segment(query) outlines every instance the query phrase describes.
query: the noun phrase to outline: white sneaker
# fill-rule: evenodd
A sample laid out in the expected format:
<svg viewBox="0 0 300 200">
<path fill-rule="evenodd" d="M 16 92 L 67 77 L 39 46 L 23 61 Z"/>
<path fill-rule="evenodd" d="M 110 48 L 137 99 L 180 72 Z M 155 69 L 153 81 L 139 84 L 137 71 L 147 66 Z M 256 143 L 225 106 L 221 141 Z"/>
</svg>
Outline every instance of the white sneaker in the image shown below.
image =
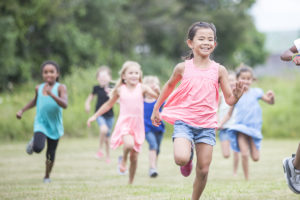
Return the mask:
<svg viewBox="0 0 300 200">
<path fill-rule="evenodd" d="M 49 178 L 44 178 L 43 181 L 45 184 L 51 183 L 51 179 Z"/>
<path fill-rule="evenodd" d="M 293 163 L 292 163 L 294 159 L 293 157 L 289 157 L 284 159 L 283 160 L 283 166 L 286 179 L 287 183 L 289 187 L 294 193 L 299 194 L 300 194 L 300 170 L 295 169 Z"/>
<path fill-rule="evenodd" d="M 32 137 L 30 141 L 28 143 L 26 149 L 26 151 L 30 156 L 33 152 L 33 146 L 34 138 Z"/>
<path fill-rule="evenodd" d="M 158 176 L 157 170 L 154 168 L 150 168 L 149 171 L 149 176 L 152 178 L 154 178 Z"/>
</svg>

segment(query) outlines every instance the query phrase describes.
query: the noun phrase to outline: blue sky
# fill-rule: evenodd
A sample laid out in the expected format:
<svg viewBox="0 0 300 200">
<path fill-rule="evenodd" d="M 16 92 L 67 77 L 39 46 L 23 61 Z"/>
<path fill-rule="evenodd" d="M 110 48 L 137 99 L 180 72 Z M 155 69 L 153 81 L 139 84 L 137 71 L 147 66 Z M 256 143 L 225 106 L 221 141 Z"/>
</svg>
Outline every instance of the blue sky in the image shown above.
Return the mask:
<svg viewBox="0 0 300 200">
<path fill-rule="evenodd" d="M 250 11 L 254 19 L 256 26 L 258 30 L 263 32 L 276 31 L 300 31 L 300 0 L 257 0 L 253 6 Z"/>
</svg>

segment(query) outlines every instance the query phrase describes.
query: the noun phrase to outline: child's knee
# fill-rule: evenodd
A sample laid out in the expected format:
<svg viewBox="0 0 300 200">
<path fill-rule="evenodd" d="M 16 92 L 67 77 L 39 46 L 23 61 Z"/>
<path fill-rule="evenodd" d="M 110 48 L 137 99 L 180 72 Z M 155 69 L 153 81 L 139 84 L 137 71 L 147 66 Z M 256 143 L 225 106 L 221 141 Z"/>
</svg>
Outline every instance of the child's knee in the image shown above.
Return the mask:
<svg viewBox="0 0 300 200">
<path fill-rule="evenodd" d="M 202 177 L 206 177 L 208 175 L 209 171 L 209 165 L 204 165 L 206 166 L 196 166 L 196 175 Z"/>
<path fill-rule="evenodd" d="M 33 145 L 33 147 L 32 148 L 35 153 L 39 153 L 43 150 L 44 146 Z"/>
<path fill-rule="evenodd" d="M 188 157 L 187 157 L 180 155 L 175 155 L 174 158 L 176 164 L 180 166 L 184 166 L 185 165 L 189 162 L 190 158 Z"/>
</svg>

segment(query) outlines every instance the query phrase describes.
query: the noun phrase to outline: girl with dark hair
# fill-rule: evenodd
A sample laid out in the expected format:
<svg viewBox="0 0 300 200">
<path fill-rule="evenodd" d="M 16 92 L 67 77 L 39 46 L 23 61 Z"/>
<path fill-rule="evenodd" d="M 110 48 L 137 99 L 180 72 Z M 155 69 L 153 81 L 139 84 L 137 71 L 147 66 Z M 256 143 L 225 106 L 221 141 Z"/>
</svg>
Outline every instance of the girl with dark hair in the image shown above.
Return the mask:
<svg viewBox="0 0 300 200">
<path fill-rule="evenodd" d="M 41 66 L 41 70 L 44 83 L 40 84 L 35 87 L 35 96 L 27 105 L 17 112 L 16 117 L 19 119 L 21 119 L 24 112 L 29 109 L 34 108 L 32 107 L 37 106 L 35 119 L 34 124 L 34 135 L 28 144 L 26 151 L 28 154 L 32 154 L 33 152 L 40 153 L 43 149 L 45 145 L 45 141 L 47 140 L 46 163 L 46 169 L 44 179 L 44 183 L 48 183 L 51 182 L 50 177 L 50 173 L 52 169 L 54 162 L 55 158 L 55 154 L 57 147 L 59 139 L 64 133 L 62 118 L 62 108 L 67 108 L 68 102 L 67 93 L 67 89 L 65 85 L 58 83 L 59 72 L 59 68 L 58 64 L 53 61 L 45 61 Z"/>
<path fill-rule="evenodd" d="M 210 59 L 210 56 L 213 52 L 216 46 L 216 29 L 214 25 L 206 22 L 195 22 L 189 29 L 188 33 L 187 44 L 191 51 L 188 56 L 185 57 L 185 61 L 177 64 L 170 78 L 164 86 L 155 106 L 151 117 L 153 125 L 157 126 L 160 125 L 161 118 L 174 125 L 173 142 L 175 163 L 180 166 L 180 169 L 183 176 L 189 176 L 192 170 L 193 146 L 195 146 L 197 159 L 196 168 L 196 175 L 193 188 L 192 200 L 199 199 L 205 187 L 207 179 L 209 168 L 212 158 L 213 147 L 215 144 L 215 130 L 217 127 L 217 117 L 219 86 L 220 85 L 227 105 L 234 105 L 242 95 L 245 89 L 242 82 L 237 82 L 235 89 L 232 90 L 228 81 L 228 76 L 226 68 Z M 160 117 L 159 109 L 163 103 L 168 98 Z M 179 80 L 181 83 L 172 94 L 172 92 Z"/>
</svg>

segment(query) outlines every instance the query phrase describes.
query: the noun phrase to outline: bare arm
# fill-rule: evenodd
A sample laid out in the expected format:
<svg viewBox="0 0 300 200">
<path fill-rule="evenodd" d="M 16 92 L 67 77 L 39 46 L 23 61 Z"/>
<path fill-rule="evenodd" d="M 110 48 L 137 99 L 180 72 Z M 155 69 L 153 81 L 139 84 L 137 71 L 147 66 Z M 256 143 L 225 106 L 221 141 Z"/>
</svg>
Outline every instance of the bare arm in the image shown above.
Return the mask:
<svg viewBox="0 0 300 200">
<path fill-rule="evenodd" d="M 226 122 L 231 118 L 233 112 L 234 106 L 231 106 L 228 112 L 224 117 L 219 123 L 218 125 L 218 129 L 221 129 Z"/>
<path fill-rule="evenodd" d="M 150 87 L 146 85 L 142 84 L 142 88 L 144 95 L 145 93 L 147 94 L 153 98 L 157 99 L 160 93 L 159 88 L 155 88 L 155 90 Z"/>
<path fill-rule="evenodd" d="M 225 101 L 228 105 L 233 106 L 239 99 L 245 91 L 246 89 L 246 87 L 242 81 L 238 81 L 236 84 L 236 87 L 232 90 L 229 84 L 228 77 L 228 73 L 225 67 L 224 66 L 220 66 L 219 69 L 219 81 L 224 97 Z"/>
<path fill-rule="evenodd" d="M 275 96 L 273 91 L 269 90 L 266 94 L 263 95 L 261 99 L 265 102 L 272 105 L 275 103 Z"/>
<path fill-rule="evenodd" d="M 30 101 L 29 102 L 29 103 L 20 110 L 17 112 L 16 117 L 19 119 L 21 119 L 24 112 L 29 109 L 33 108 L 36 104 L 37 97 L 39 85 L 37 87 L 36 85 L 35 92 L 35 97 Z"/>
<path fill-rule="evenodd" d="M 94 95 L 93 94 L 89 94 L 85 102 L 85 110 L 88 114 L 90 110 L 90 104 L 94 97 Z"/>
<path fill-rule="evenodd" d="M 58 105 L 65 109 L 67 108 L 68 104 L 68 98 L 66 86 L 62 84 L 60 86 L 59 84 L 58 91 L 58 96 L 54 95 L 51 91 L 51 89 L 48 83 L 46 83 L 44 87 L 45 87 L 45 89 L 46 93 L 54 99 Z"/>
<path fill-rule="evenodd" d="M 174 89 L 176 86 L 176 85 L 182 78 L 183 73 L 185 68 L 184 63 L 178 63 L 174 69 L 173 73 L 170 78 L 166 83 L 163 88 L 161 93 L 160 94 L 154 107 L 153 112 L 151 118 L 152 122 L 154 126 L 159 126 L 160 124 L 159 109 L 163 103 L 168 97 Z"/>
<path fill-rule="evenodd" d="M 89 118 L 87 122 L 88 127 L 90 127 L 91 122 L 95 121 L 97 118 L 97 117 L 102 115 L 108 111 L 110 109 L 111 109 L 116 102 L 118 100 L 119 96 L 118 92 L 114 92 L 108 101 L 107 101 L 98 109 L 96 113 Z"/>
</svg>

